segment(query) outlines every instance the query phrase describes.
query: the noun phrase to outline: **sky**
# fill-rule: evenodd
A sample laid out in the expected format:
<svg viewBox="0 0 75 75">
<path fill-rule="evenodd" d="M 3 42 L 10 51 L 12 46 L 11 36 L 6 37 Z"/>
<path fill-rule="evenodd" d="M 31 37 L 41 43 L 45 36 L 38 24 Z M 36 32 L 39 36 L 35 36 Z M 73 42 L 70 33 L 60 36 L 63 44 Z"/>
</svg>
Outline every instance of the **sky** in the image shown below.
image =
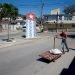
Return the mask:
<svg viewBox="0 0 75 75">
<path fill-rule="evenodd" d="M 64 8 L 68 6 L 73 4 L 74 6 L 75 4 L 75 0 L 4 0 L 0 0 L 0 3 L 10 3 L 17 7 L 19 9 L 19 13 L 25 15 L 30 12 L 33 12 L 36 16 L 40 16 L 41 12 L 41 1 L 44 3 L 43 10 L 43 14 L 50 14 L 51 10 L 53 9 L 60 8 L 61 12 L 62 15 Z"/>
</svg>

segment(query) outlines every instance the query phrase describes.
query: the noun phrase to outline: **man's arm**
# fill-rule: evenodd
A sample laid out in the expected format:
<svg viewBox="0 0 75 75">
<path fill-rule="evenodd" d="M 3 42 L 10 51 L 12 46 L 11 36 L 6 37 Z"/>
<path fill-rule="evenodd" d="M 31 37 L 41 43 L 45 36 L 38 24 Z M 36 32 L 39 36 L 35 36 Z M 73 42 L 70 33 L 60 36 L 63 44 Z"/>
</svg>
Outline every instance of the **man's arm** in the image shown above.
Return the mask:
<svg viewBox="0 0 75 75">
<path fill-rule="evenodd" d="M 62 37 L 58 34 L 54 36 L 55 38 L 62 39 Z"/>
</svg>

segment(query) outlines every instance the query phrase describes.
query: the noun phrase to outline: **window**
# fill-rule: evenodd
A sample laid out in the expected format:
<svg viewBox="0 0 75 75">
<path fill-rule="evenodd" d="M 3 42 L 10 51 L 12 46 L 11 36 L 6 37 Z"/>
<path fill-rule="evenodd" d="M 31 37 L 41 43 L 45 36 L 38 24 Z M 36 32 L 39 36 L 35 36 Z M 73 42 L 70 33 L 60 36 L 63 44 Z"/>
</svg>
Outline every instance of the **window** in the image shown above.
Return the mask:
<svg viewBox="0 0 75 75">
<path fill-rule="evenodd" d="M 72 20 L 72 16 L 69 16 L 69 20 Z"/>
<path fill-rule="evenodd" d="M 64 20 L 68 20 L 68 17 L 66 16 L 65 15 Z"/>
<path fill-rule="evenodd" d="M 75 24 L 72 24 L 72 27 L 75 28 Z"/>
<path fill-rule="evenodd" d="M 21 25 L 25 25 L 25 22 L 21 21 L 23 22 L 20 22 Z"/>
<path fill-rule="evenodd" d="M 62 20 L 62 16 L 59 16 L 59 20 Z"/>
<path fill-rule="evenodd" d="M 64 20 L 72 20 L 72 16 L 65 16 Z"/>
</svg>

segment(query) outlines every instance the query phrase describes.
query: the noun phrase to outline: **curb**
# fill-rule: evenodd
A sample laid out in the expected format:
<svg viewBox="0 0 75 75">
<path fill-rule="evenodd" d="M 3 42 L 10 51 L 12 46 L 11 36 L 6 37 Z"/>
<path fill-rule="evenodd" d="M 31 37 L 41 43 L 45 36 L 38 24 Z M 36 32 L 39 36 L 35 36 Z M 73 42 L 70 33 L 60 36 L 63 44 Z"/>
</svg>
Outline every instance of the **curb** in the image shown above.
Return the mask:
<svg viewBox="0 0 75 75">
<path fill-rule="evenodd" d="M 0 44 L 0 49 L 3 48 L 14 46 L 24 44 L 38 40 L 44 39 L 45 38 L 49 38 L 49 36 L 44 37 L 40 37 L 40 36 L 36 38 L 25 39 L 27 38 L 23 39 L 16 39 L 12 41 L 14 42 L 10 42 L 2 41 L 1 40 L 2 44 Z"/>
<path fill-rule="evenodd" d="M 40 38 L 36 38 L 32 39 L 22 39 L 24 40 L 21 39 L 16 41 L 15 39 L 13 42 L 2 42 L 2 44 L 0 44 L 0 49 L 13 46 L 24 44 L 34 41 L 39 39 Z"/>
<path fill-rule="evenodd" d="M 28 42 L 17 42 L 15 43 L 17 44 L 13 43 L 2 45 L 0 45 L 0 49 L 13 46 L 20 45 Z M 30 41 L 29 40 L 29 42 L 30 42 Z"/>
</svg>

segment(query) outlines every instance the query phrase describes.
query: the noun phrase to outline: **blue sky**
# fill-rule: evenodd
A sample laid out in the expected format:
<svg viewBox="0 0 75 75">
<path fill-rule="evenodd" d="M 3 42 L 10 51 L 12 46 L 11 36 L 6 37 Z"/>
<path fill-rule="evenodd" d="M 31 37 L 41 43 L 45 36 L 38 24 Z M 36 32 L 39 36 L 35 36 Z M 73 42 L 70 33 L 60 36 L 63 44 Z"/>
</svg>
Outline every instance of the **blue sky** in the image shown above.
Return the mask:
<svg viewBox="0 0 75 75">
<path fill-rule="evenodd" d="M 40 16 L 41 8 L 40 9 L 41 5 L 41 0 L 0 0 L 0 3 L 10 3 L 16 6 L 17 8 L 18 6 L 19 12 L 20 13 L 24 15 L 25 13 L 25 15 L 29 12 L 33 12 L 38 16 Z M 63 13 L 63 9 L 67 6 L 70 5 L 75 4 L 75 0 L 42 0 L 44 3 L 43 14 L 50 14 L 50 12 L 52 9 L 59 8 L 61 9 L 61 13 Z"/>
</svg>

